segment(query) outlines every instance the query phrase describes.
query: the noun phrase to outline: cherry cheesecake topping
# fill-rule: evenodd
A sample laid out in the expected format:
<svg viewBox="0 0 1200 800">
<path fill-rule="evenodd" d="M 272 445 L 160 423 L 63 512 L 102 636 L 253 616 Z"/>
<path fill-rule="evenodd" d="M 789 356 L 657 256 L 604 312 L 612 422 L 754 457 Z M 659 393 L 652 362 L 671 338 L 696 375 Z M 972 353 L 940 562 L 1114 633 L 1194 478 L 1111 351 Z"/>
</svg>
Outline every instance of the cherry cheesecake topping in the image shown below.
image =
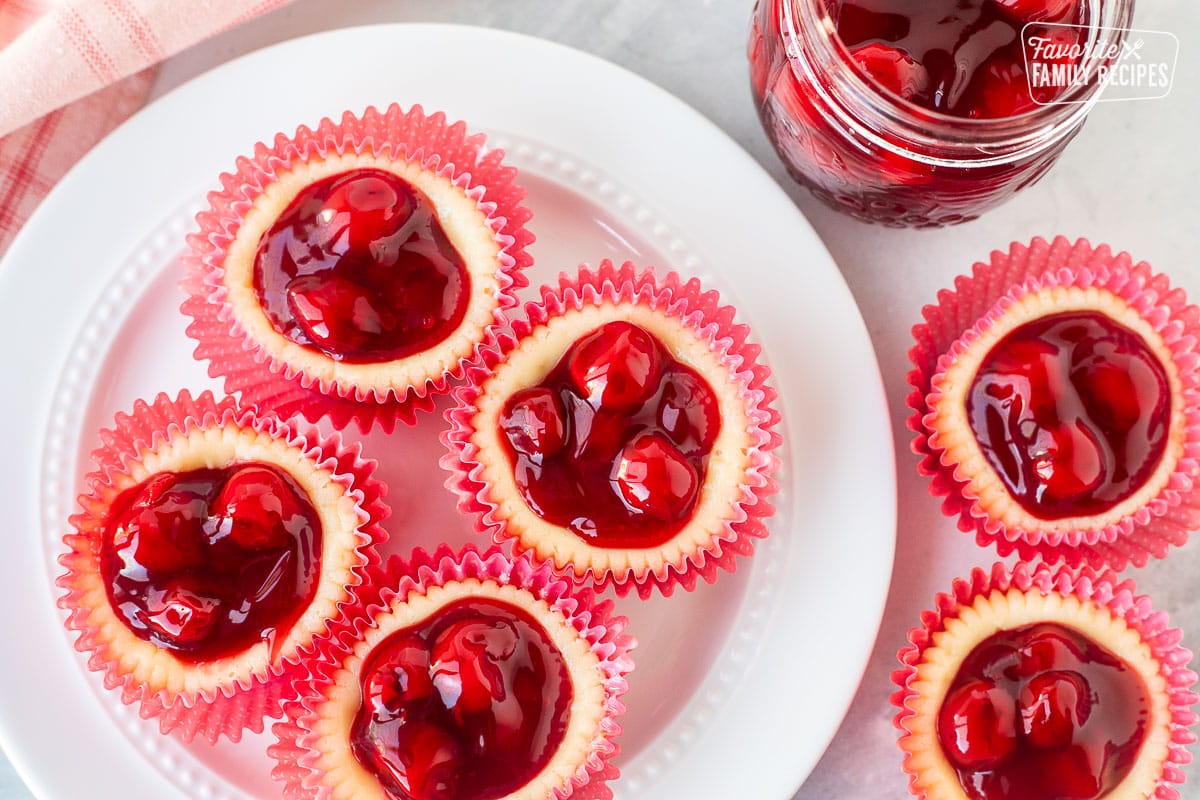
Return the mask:
<svg viewBox="0 0 1200 800">
<path fill-rule="evenodd" d="M 366 167 L 327 177 L 304 187 L 261 239 L 254 262 L 254 284 L 261 306 L 274 328 L 290 340 L 347 363 L 373 363 L 400 359 L 430 348 L 457 329 L 466 312 L 470 293 L 466 267 L 441 226 L 433 202 L 418 189 L 390 172 Z"/>
<path fill-rule="evenodd" d="M 1171 415 L 1171 391 L 1162 363 L 1137 334 L 1097 312 L 1066 312 L 1041 318 L 1017 327 L 994 346 L 982 362 L 967 400 L 968 420 L 986 458 L 1013 497 L 1029 513 L 1043 520 L 1100 514 L 1134 494 L 1154 472 L 1166 449 Z"/>
<path fill-rule="evenodd" d="M 420 624 L 394 632 L 372 650 L 364 662 L 360 680 L 362 703 L 351 729 L 351 745 L 355 758 L 378 778 L 388 795 L 396 800 L 486 800 L 506 796 L 524 786 L 550 762 L 567 730 L 573 691 L 566 664 L 540 624 L 524 610 L 498 600 L 476 598 L 451 602 Z"/>
<path fill-rule="evenodd" d="M 531 508 L 544 519 L 568 529 L 585 540 L 606 547 L 654 547 L 671 539 L 689 521 L 706 474 L 707 460 L 722 424 L 716 395 L 702 376 L 670 355 L 651 333 L 627 321 L 611 321 L 577 340 L 540 384 L 517 392 L 507 400 L 500 416 L 501 437 L 508 445 L 518 488 Z"/>
<path fill-rule="evenodd" d="M 113 504 L 101 546 L 100 568 L 112 609 L 134 634 L 187 660 L 202 661 L 231 655 L 260 642 L 281 640 L 313 598 L 319 580 L 322 539 L 321 523 L 307 496 L 291 477 L 274 467 L 249 462 L 225 468 L 159 473 L 122 493 Z"/>
<path fill-rule="evenodd" d="M 1098 800 L 1120 783 L 1131 770 L 1149 725 L 1149 697 L 1140 676 L 1121 659 L 1073 629 L 1054 623 L 1043 623 L 997 633 L 977 645 L 965 659 L 947 694 L 937 719 L 937 738 L 971 800 Z"/>
</svg>

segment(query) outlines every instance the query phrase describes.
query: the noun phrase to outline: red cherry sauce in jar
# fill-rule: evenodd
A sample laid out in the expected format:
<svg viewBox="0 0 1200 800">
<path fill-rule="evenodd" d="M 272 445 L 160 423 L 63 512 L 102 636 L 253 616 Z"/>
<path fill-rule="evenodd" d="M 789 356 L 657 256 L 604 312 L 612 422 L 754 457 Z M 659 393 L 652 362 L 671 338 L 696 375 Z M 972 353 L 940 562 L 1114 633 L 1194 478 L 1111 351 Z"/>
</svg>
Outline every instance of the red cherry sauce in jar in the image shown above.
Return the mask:
<svg viewBox="0 0 1200 800">
<path fill-rule="evenodd" d="M 359 169 L 321 179 L 302 189 L 261 239 L 254 264 L 254 286 L 264 312 L 276 330 L 293 342 L 317 350 L 340 362 L 373 363 L 400 359 L 431 348 L 456 330 L 464 317 L 470 295 L 469 278 L 464 263 L 444 232 L 431 199 L 398 176 L 380 169 Z"/>
<path fill-rule="evenodd" d="M 110 512 L 100 550 L 100 567 L 109 602 L 117 617 L 138 637 L 170 651 L 183 660 L 199 662 L 233 655 L 262 641 L 279 642 L 312 601 L 319 580 L 322 533 L 320 521 L 305 492 L 291 477 L 274 467 L 249 462 L 226 468 L 157 474 L 118 496 Z"/>
<path fill-rule="evenodd" d="M 1128 775 L 1147 732 L 1150 710 L 1149 695 L 1140 677 L 1123 660 L 1074 630 L 1051 622 L 997 633 L 979 644 L 965 659 L 947 693 L 937 721 L 938 738 L 967 795 L 974 800 L 1099 800 Z"/>
<path fill-rule="evenodd" d="M 1030 34 L 1061 39 L 1065 46 L 1077 45 L 1085 29 L 1058 25 L 1085 25 L 1086 3 L 1081 0 L 831 0 L 831 12 L 837 22 L 837 35 L 848 50 L 851 62 L 879 90 L 932 110 L 963 118 L 998 118 L 1018 115 L 1056 98 L 1062 91 L 1054 86 L 1038 90 L 1036 101 L 1030 90 L 1021 35 L 1022 26 L 1031 25 Z"/>
<path fill-rule="evenodd" d="M 982 361 L 967 399 L 967 417 L 984 455 L 1011 494 L 1027 512 L 1043 520 L 1100 514 L 1134 494 L 1155 471 L 1167 446 L 1172 396 L 1162 363 L 1137 334 L 1097 312 L 1065 312 L 1034 320 L 1015 329 L 998 342 Z"/>
<path fill-rule="evenodd" d="M 671 539 L 691 518 L 706 471 L 707 459 L 722 424 L 717 399 L 704 377 L 672 357 L 652 334 L 629 322 L 617 321 L 606 324 L 577 340 L 540 384 L 517 392 L 507 401 L 500 418 L 501 438 L 507 444 L 517 485 L 527 503 L 542 518 L 567 528 L 586 541 L 605 547 L 654 547 Z"/>
<path fill-rule="evenodd" d="M 1068 49 L 1087 42 L 1090 28 L 1098 32 L 1095 53 L 1119 42 L 1132 14 L 1132 0 L 758 0 L 749 43 L 752 89 L 762 124 L 792 176 L 831 206 L 865 220 L 894 226 L 933 227 L 969 221 L 1042 177 L 1081 126 L 1098 86 L 1036 80 L 1035 96 L 1026 77 L 1025 40 L 1043 36 L 1056 46 L 1044 52 L 1071 53 L 1044 67 L 1094 74 L 1081 51 Z"/>
<path fill-rule="evenodd" d="M 351 728 L 351 745 L 355 758 L 378 779 L 390 797 L 400 800 L 489 800 L 508 795 L 531 781 L 552 759 L 566 732 L 574 690 L 564 660 L 541 625 L 522 609 L 499 601 L 481 598 L 452 602 L 418 625 L 394 632 L 372 650 L 364 662 L 360 676 L 362 703 Z"/>
</svg>

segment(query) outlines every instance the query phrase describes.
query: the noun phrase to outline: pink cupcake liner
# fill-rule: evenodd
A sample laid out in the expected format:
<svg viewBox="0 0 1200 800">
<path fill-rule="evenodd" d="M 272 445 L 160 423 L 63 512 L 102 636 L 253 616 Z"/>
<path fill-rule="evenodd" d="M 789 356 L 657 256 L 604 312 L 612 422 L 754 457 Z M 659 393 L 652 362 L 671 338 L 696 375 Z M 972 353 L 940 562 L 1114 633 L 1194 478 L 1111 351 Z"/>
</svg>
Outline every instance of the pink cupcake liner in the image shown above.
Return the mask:
<svg viewBox="0 0 1200 800">
<path fill-rule="evenodd" d="M 189 296 L 180 309 L 193 320 L 186 331 L 197 343 L 195 358 L 209 361 L 208 373 L 223 380 L 227 394 L 240 394 L 242 406 L 266 409 L 285 417 L 300 414 L 313 423 L 326 416 L 339 431 L 353 422 L 364 434 L 377 425 L 390 434 L 398 421 L 413 426 L 419 413 L 433 409 L 435 399 L 463 376 L 467 364 L 478 358 L 479 349 L 494 344 L 494 329 L 508 324 L 503 310 L 517 306 L 516 293 L 529 282 L 522 271 L 533 262 L 525 249 L 534 239 L 524 227 L 532 215 L 521 203 L 526 191 L 514 183 L 517 170 L 503 163 L 503 150 L 485 150 L 485 135 L 468 133 L 465 122 L 449 122 L 442 112 L 427 115 L 419 104 L 405 112 L 395 103 L 382 112 L 370 106 L 360 118 L 346 111 L 339 123 L 325 117 L 314 130 L 302 125 L 291 138 L 277 133 L 273 145 L 257 142 L 252 156 L 237 159 L 237 173 L 221 175 L 222 190 L 209 195 L 210 208 L 197 215 L 198 232 L 189 236 L 190 253 L 184 256 L 186 275 L 181 285 Z M 470 358 L 465 358 L 439 378 L 410 388 L 404 395 L 336 383 L 327 386 L 268 352 L 249 337 L 225 304 L 227 293 L 222 283 L 224 259 L 244 216 L 258 196 L 293 164 L 322 159 L 330 155 L 364 151 L 401 157 L 450 180 L 474 200 L 486 215 L 501 250 L 493 324 L 487 329 Z"/>
<path fill-rule="evenodd" d="M 314 661 L 314 667 L 295 698 L 285 703 L 285 718 L 272 726 L 278 741 L 267 749 L 276 762 L 271 777 L 282 783 L 284 800 L 331 797 L 331 788 L 320 783 L 324 772 L 315 764 L 320 755 L 313 746 L 318 738 L 313 729 L 319 706 L 346 656 L 381 615 L 386 615 L 394 603 L 414 594 L 423 595 L 432 587 L 468 579 L 488 580 L 525 589 L 564 616 L 589 644 L 602 669 L 605 700 L 604 716 L 588 757 L 565 786 L 555 789 L 546 800 L 612 800 L 612 791 L 606 784 L 620 775 L 613 761 L 619 753 L 620 717 L 626 709 L 620 698 L 629 690 L 626 676 L 634 667 L 630 654 L 637 646 L 636 640 L 625 632 L 628 619 L 614 615 L 613 601 L 602 601 L 589 589 L 581 588 L 556 573 L 550 564 L 536 564 L 528 558 L 511 559 L 494 548 L 482 553 L 470 544 L 457 552 L 445 544 L 430 553 L 418 548 L 407 561 L 393 555 L 384 566 L 372 568 L 355 604 L 345 610 L 332 635 L 324 643 L 325 657 Z"/>
<path fill-rule="evenodd" d="M 762 348 L 749 340 L 750 328 L 734 321 L 735 308 L 721 305 L 717 290 L 703 290 L 698 279 L 684 280 L 672 271 L 658 277 L 652 268 L 641 272 L 629 261 L 616 268 L 610 260 L 603 260 L 595 271 L 584 264 L 576 277 L 561 272 L 557 286 L 542 286 L 540 301 L 525 304 L 526 319 L 512 321 L 512 335 L 500 334 L 498 347 L 484 351 L 481 364 L 468 368 L 467 383 L 454 391 L 455 407 L 445 413 L 451 427 L 441 436 L 449 451 L 440 462 L 451 473 L 445 485 L 459 496 L 458 509 L 476 518 L 476 530 L 500 544 L 511 541 L 518 554 L 524 551 L 518 538 L 494 512 L 497 507 L 482 476 L 483 468 L 477 459 L 478 447 L 471 442 L 472 421 L 483 382 L 519 343 L 535 329 L 562 313 L 608 302 L 638 304 L 658 309 L 686 324 L 720 356 L 734 383 L 741 385 L 753 441 L 744 480 L 722 534 L 687 557 L 683 564 L 667 564 L 664 572 L 635 576 L 631 570 L 621 574 L 587 571 L 599 591 L 611 586 L 623 597 L 635 588 L 643 600 L 657 589 L 669 597 L 677 584 L 690 593 L 700 578 L 712 584 L 721 571 L 735 573 L 737 558 L 752 556 L 755 540 L 768 536 L 766 521 L 776 511 L 768 498 L 779 490 L 774 475 L 779 463 L 776 451 L 783 439 L 775 429 L 781 417 L 774 404 L 778 392 L 768 383 L 770 369 L 758 361 Z"/>
<path fill-rule="evenodd" d="M 138 706 L 141 718 L 156 718 L 161 731 L 188 741 L 198 738 L 213 744 L 222 736 L 237 743 L 244 730 L 262 733 L 264 718 L 281 716 L 283 701 L 294 694 L 293 682 L 307 674 L 306 661 L 318 654 L 320 638 L 328 635 L 332 622 L 291 657 L 271 663 L 266 670 L 238 678 L 211 691 L 171 695 L 165 690 L 152 691 L 119 663 L 119 657 L 88 623 L 89 609 L 83 605 L 82 579 L 99 572 L 99 556 L 109 505 L 117 494 L 116 479 L 128 473 L 143 451 L 154 449 L 171 435 L 201 428 L 232 425 L 266 434 L 302 451 L 307 459 L 330 474 L 358 503 L 357 547 L 347 601 L 352 601 L 369 567 L 381 561 L 375 548 L 389 538 L 379 523 L 391 513 L 382 500 L 386 487 L 373 477 L 377 462 L 362 458 L 359 444 L 344 445 L 338 434 L 323 437 L 316 431 L 272 418 L 260 418 L 228 398 L 217 402 L 209 391 L 194 398 L 185 389 L 176 399 L 160 393 L 151 403 L 136 401 L 131 414 L 117 413 L 114 427 L 100 431 L 102 446 L 91 454 L 97 468 L 84 478 L 85 492 L 78 497 L 82 510 L 69 519 L 74 531 L 63 536 L 68 551 L 58 559 L 66 571 L 55 583 L 65 591 L 57 605 L 69 612 L 65 626 L 79 634 L 74 647 L 87 656 L 88 670 L 102 673 L 105 688 L 119 691 L 123 703 Z"/>
<path fill-rule="evenodd" d="M 1136 594 L 1136 584 L 1130 579 L 1121 581 L 1111 569 L 1100 573 L 1086 566 L 1076 569 L 1019 563 L 1011 570 L 997 562 L 989 571 L 979 568 L 973 570 L 969 578 L 954 580 L 951 592 L 937 594 L 932 609 L 921 613 L 921 625 L 910 629 L 908 636 L 910 645 L 898 651 L 898 659 L 903 666 L 892 673 L 892 681 L 899 688 L 891 695 L 891 702 L 899 710 L 893 722 L 902 735 L 911 733 L 907 722 L 915 716 L 910 704 L 919 694 L 912 686 L 925 651 L 935 644 L 934 636 L 945 629 L 945 623 L 978 598 L 994 591 L 1006 592 L 1015 587 L 1024 592 L 1036 590 L 1045 595 L 1075 596 L 1082 600 L 1107 608 L 1114 616 L 1124 620 L 1150 648 L 1165 680 L 1170 700 L 1170 743 L 1154 798 L 1158 800 L 1179 800 L 1178 786 L 1185 782 L 1183 767 L 1192 761 L 1187 747 L 1198 740 L 1191 728 L 1200 718 L 1192 709 L 1200 698 L 1191 688 L 1199 677 L 1188 666 L 1192 653 L 1180 645 L 1184 633 L 1179 628 L 1170 628 L 1167 613 L 1154 611 L 1149 596 Z M 919 799 L 925 796 L 916 786 L 916 774 L 909 768 L 912 754 L 905 753 L 904 770 L 910 776 L 910 792 Z"/>
<path fill-rule="evenodd" d="M 936 304 L 923 308 L 924 322 L 913 327 L 915 343 L 908 356 L 914 367 L 907 376 L 910 385 L 908 426 L 914 433 L 912 451 L 920 457 L 918 472 L 930 479 L 929 494 L 941 498 L 945 515 L 958 518 L 959 530 L 974 533 L 980 546 L 994 545 L 1003 558 L 1015 552 L 1023 560 L 1036 559 L 1120 570 L 1130 563 L 1143 567 L 1151 557 L 1164 558 L 1170 547 L 1184 544 L 1190 531 L 1200 527 L 1200 354 L 1200 309 L 1187 303 L 1185 294 L 1144 262 L 1134 263 L 1128 253 L 1113 254 L 1107 244 L 1094 247 L 1087 241 L 1058 237 L 1049 243 L 1037 237 L 1028 246 L 1013 242 L 1007 253 L 994 250 L 989 263 L 975 263 L 971 276 L 958 276 L 953 289 L 939 292 Z M 955 464 L 943 462 L 944 451 L 931 438 L 926 422 L 940 395 L 932 380 L 1022 296 L 1054 286 L 1106 289 L 1124 300 L 1157 330 L 1172 353 L 1182 386 L 1186 436 L 1182 454 L 1166 486 L 1148 504 L 1114 524 L 1101 528 L 1067 531 L 1011 528 L 988 516 L 964 481 L 955 477 Z"/>
</svg>

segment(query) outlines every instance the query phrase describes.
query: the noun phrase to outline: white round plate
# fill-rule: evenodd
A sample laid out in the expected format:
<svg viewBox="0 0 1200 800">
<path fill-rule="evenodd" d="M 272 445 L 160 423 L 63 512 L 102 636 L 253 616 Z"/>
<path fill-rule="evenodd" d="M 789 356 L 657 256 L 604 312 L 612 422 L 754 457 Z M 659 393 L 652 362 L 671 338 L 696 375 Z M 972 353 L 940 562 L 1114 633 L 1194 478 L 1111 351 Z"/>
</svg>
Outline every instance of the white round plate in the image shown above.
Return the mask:
<svg viewBox="0 0 1200 800">
<path fill-rule="evenodd" d="M 80 163 L 48 197 L 0 264 L 0 356 L 7 388 L 0 400 L 3 557 L 0 561 L 0 638 L 8 655 L 0 661 L 0 742 L 23 777 L 41 798 L 274 798 L 265 734 L 218 746 L 182 745 L 122 705 L 75 652 L 55 604 L 60 542 L 100 430 L 138 397 L 218 387 L 192 358 L 179 305 L 177 255 L 202 196 L 253 142 L 342 111 L 395 101 L 439 109 L 484 131 L 522 172 L 535 232 L 533 287 L 584 261 L 630 260 L 699 277 L 736 306 L 763 346 L 784 416 L 778 513 L 754 558 L 694 593 L 617 603 L 639 641 L 621 744 L 619 799 L 790 798 L 828 743 L 854 694 L 877 630 L 890 577 L 896 521 L 892 437 L 878 370 L 863 322 L 833 262 L 791 202 L 751 158 L 709 122 L 663 90 L 613 65 L 558 45 L 497 31 L 430 25 L 392 25 L 334 31 L 281 44 L 226 64 L 169 94 L 131 119 Z M 436 466 L 441 417 L 429 414 L 415 429 L 365 437 L 366 454 L 379 459 L 390 488 L 392 550 L 472 539 Z"/>
</svg>

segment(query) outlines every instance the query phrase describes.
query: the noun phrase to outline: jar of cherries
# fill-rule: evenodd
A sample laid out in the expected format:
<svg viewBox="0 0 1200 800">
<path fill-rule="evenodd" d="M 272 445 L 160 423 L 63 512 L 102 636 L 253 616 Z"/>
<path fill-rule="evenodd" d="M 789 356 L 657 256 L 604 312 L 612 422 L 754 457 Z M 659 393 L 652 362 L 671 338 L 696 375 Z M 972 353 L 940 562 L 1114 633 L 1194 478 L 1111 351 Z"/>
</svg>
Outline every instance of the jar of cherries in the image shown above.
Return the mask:
<svg viewBox="0 0 1200 800">
<path fill-rule="evenodd" d="M 761 121 L 792 176 L 830 205 L 862 219 L 894 226 L 936 227 L 970 220 L 1042 177 L 1080 128 L 1102 88 L 1094 76 L 1118 53 L 1132 14 L 1133 0 L 757 0 L 749 44 L 752 88 Z M 1030 55 L 1050 57 L 1047 64 L 1031 64 Z"/>
</svg>

